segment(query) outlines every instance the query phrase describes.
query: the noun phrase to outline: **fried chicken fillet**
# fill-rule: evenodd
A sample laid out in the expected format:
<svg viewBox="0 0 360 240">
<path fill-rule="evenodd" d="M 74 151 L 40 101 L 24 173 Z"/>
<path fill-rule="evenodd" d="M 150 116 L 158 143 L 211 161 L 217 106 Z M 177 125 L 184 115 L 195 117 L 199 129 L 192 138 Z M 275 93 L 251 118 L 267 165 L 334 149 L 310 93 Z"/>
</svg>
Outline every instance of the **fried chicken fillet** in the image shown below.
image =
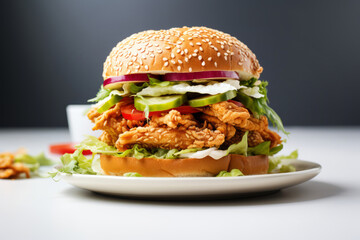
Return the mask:
<svg viewBox="0 0 360 240">
<path fill-rule="evenodd" d="M 271 141 L 271 148 L 281 144 L 281 137 L 273 131 L 269 130 L 267 118 L 263 116 L 258 119 L 252 116 L 246 108 L 237 106 L 236 104 L 226 101 L 199 108 L 200 113 L 190 114 L 182 114 L 175 110 L 153 116 L 147 121 L 127 120 L 121 114 L 121 108 L 130 103 L 129 101 L 121 101 L 112 108 L 100 114 L 94 106 L 88 113 L 88 118 L 95 123 L 93 130 L 103 130 L 100 140 L 112 146 L 114 146 L 120 151 L 124 151 L 137 144 L 143 147 L 171 149 L 209 148 L 211 147 L 226 148 L 232 144 L 240 142 L 244 133 L 249 130 L 248 141 L 249 146 L 255 146 L 265 141 Z"/>
</svg>

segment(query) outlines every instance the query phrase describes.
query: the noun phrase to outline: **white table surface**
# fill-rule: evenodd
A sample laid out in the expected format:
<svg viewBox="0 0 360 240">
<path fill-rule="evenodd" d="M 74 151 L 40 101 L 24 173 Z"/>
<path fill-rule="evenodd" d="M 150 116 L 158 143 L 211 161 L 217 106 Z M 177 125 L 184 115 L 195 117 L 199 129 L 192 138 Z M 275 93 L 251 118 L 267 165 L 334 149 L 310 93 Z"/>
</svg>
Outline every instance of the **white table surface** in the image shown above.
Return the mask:
<svg viewBox="0 0 360 240">
<path fill-rule="evenodd" d="M 156 239 L 360 239 L 360 128 L 338 128 L 294 127 L 287 129 L 292 132 L 282 153 L 288 153 L 295 149 L 299 149 L 300 159 L 313 161 L 321 164 L 323 168 L 320 175 L 308 182 L 267 196 L 253 198 L 203 202 L 169 202 L 130 200 L 99 195 L 73 187 L 65 182 L 55 182 L 50 179 L 8 180 L 0 180 L 0 239 Z M 0 134 L 0 151 L 13 151 L 20 147 L 27 147 L 32 154 L 47 150 L 49 143 L 69 142 L 69 135 L 66 129 L 18 130 L 1 129 Z"/>
</svg>

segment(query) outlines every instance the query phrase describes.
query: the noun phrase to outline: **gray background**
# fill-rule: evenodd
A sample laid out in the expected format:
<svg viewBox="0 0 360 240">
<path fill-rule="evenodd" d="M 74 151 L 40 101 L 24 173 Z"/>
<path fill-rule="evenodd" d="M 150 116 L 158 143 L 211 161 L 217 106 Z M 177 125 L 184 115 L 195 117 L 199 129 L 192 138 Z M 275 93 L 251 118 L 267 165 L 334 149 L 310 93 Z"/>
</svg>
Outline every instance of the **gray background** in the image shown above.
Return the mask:
<svg viewBox="0 0 360 240">
<path fill-rule="evenodd" d="M 2 72 L 0 102 L 1 106 L 0 127 L 35 126 L 66 126 L 65 106 L 69 104 L 81 104 L 95 95 L 102 81 L 102 64 L 113 46 L 119 41 L 135 32 L 150 29 L 203 25 L 224 31 L 235 36 L 249 46 L 257 56 L 264 69 L 261 79 L 269 81 L 269 92 L 270 104 L 279 114 L 286 125 L 360 125 L 359 100 L 358 94 L 360 87 L 359 69 L 360 41 L 360 1 L 227 1 L 223 0 L 193 1 L 148 0 L 118 1 L 77 1 L 73 0 L 51 1 L 47 0 L 18 1 L 6 1 L 2 8 Z"/>
</svg>

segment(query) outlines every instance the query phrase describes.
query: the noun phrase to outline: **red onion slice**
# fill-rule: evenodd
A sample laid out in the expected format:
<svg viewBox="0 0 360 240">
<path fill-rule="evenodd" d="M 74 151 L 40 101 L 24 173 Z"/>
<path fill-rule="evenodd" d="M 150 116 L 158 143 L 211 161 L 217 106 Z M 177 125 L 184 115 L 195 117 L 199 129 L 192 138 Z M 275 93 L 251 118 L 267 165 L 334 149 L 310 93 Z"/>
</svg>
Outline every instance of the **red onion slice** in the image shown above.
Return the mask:
<svg viewBox="0 0 360 240">
<path fill-rule="evenodd" d="M 239 78 L 238 74 L 234 71 L 206 71 L 202 72 L 198 72 L 180 73 L 168 73 L 164 75 L 163 80 L 164 81 L 190 81 L 196 79 L 234 79 L 239 80 Z"/>
<path fill-rule="evenodd" d="M 113 88 L 119 84 L 132 82 L 136 83 L 137 82 L 147 82 L 149 81 L 148 76 L 148 74 L 138 73 L 140 74 L 132 74 L 119 76 L 111 77 L 105 80 L 104 79 L 103 86 L 108 89 Z M 156 79 L 156 76 L 150 75 L 150 77 L 155 77 Z"/>
</svg>

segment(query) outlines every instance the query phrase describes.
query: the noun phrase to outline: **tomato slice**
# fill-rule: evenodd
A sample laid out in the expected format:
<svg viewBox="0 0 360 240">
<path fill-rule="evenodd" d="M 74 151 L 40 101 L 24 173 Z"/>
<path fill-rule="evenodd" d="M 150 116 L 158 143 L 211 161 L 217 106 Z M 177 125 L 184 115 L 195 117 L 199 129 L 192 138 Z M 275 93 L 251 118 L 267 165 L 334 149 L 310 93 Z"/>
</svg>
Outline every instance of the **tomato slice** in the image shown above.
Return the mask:
<svg viewBox="0 0 360 240">
<path fill-rule="evenodd" d="M 49 149 L 51 153 L 56 154 L 63 154 L 70 153 L 70 154 L 75 152 L 76 150 L 75 145 L 77 144 L 73 143 L 66 143 L 62 144 L 58 144 L 50 145 Z M 84 150 L 82 153 L 85 155 L 90 155 L 93 153 L 89 150 Z"/>
<path fill-rule="evenodd" d="M 245 107 L 242 103 L 234 100 L 228 100 L 228 102 L 231 102 L 240 107 Z"/>
<path fill-rule="evenodd" d="M 181 106 L 168 110 L 168 111 L 172 110 L 176 110 L 183 114 L 195 113 L 200 112 L 200 111 L 193 107 L 185 105 L 182 106 Z"/>
<path fill-rule="evenodd" d="M 123 117 L 128 120 L 142 120 L 146 119 L 144 111 L 140 111 L 135 108 L 133 104 L 128 104 L 121 108 L 121 112 Z M 149 117 L 156 115 L 160 115 L 160 114 L 168 112 L 172 110 L 176 110 L 180 112 L 182 114 L 186 114 L 199 112 L 200 111 L 190 106 L 184 106 L 186 105 L 182 106 L 163 111 L 159 111 L 149 112 Z"/>
</svg>

